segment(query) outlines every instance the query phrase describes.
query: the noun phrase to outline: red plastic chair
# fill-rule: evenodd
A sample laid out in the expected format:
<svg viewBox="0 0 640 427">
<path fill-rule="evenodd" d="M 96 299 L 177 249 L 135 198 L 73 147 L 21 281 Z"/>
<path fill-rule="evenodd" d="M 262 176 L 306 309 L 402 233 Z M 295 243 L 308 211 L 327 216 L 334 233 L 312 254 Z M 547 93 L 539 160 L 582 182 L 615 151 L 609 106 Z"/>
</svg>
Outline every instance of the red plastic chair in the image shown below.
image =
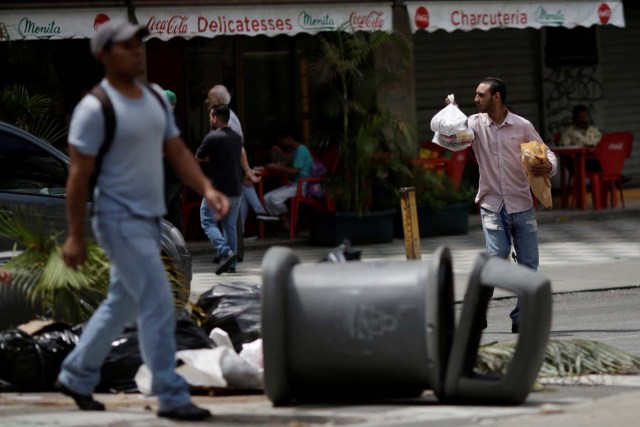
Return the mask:
<svg viewBox="0 0 640 427">
<path fill-rule="evenodd" d="M 625 208 L 621 175 L 625 160 L 630 156 L 633 142 L 633 133 L 629 132 L 604 133 L 595 151 L 595 158 L 599 161 L 602 168 L 602 172 L 588 173 L 587 176 L 591 182 L 594 205 L 595 210 L 607 206 L 607 200 L 610 194 L 611 207 L 617 207 L 617 202 L 616 187 L 620 195 L 622 207 Z"/>
<path fill-rule="evenodd" d="M 199 215 L 202 199 L 193 197 L 198 197 L 196 193 L 191 190 L 187 185 L 183 185 L 181 192 L 182 192 L 181 204 L 182 218 L 184 235 L 185 239 L 194 238 L 199 234 L 198 230 L 200 230 L 200 213 Z M 198 226 L 194 231 L 194 225 L 191 223 L 196 215 L 195 221 Z M 194 211 L 197 213 L 194 215 Z"/>
<path fill-rule="evenodd" d="M 455 189 L 459 188 L 469 156 L 470 150 L 468 149 L 452 152 L 449 158 L 443 156 L 450 151 L 431 144 L 439 148 L 429 148 L 437 151 L 441 151 L 442 155 L 439 157 L 424 159 L 414 159 L 410 162 L 414 165 L 424 167 L 426 170 L 435 172 L 439 171 L 443 171 L 446 173 Z"/>
<path fill-rule="evenodd" d="M 321 199 L 316 198 L 304 193 L 303 189 L 305 184 L 314 183 L 323 183 L 326 179 L 323 177 L 308 177 L 304 178 L 300 178 L 297 183 L 297 191 L 296 196 L 290 199 L 290 220 L 289 239 L 294 240 L 297 233 L 297 222 L 300 211 L 300 206 L 303 205 L 314 208 L 318 211 L 328 210 L 328 206 L 325 198 Z"/>
<path fill-rule="evenodd" d="M 449 160 L 447 167 L 447 173 L 455 189 L 459 188 L 461 183 L 465 167 L 467 163 L 470 150 L 468 149 L 454 152 L 453 153 Z"/>
</svg>

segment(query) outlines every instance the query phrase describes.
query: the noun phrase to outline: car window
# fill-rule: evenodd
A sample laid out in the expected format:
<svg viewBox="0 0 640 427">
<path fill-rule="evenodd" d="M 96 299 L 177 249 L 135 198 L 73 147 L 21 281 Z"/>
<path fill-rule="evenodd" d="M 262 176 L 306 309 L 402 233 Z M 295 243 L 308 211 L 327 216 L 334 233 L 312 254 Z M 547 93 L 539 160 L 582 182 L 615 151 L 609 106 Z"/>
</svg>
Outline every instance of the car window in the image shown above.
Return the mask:
<svg viewBox="0 0 640 427">
<path fill-rule="evenodd" d="M 23 194 L 54 196 L 64 197 L 67 174 L 67 169 L 63 162 L 55 157 L 49 152 L 30 141 L 8 132 L 0 130 L 0 192 L 7 192 Z"/>
</svg>

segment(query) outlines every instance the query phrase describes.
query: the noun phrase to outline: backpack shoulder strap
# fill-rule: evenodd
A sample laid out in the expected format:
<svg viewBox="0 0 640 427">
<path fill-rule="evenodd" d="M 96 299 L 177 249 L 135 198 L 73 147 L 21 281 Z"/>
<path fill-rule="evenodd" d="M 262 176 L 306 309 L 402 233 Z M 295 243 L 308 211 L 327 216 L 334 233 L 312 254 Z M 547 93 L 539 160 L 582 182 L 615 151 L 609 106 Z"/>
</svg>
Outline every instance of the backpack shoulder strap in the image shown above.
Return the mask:
<svg viewBox="0 0 640 427">
<path fill-rule="evenodd" d="M 99 83 L 91 89 L 90 94 L 96 97 L 99 101 L 101 105 L 104 119 L 104 140 L 98 152 L 96 159 L 94 173 L 95 178 L 99 175 L 103 160 L 106 154 L 109 150 L 113 142 L 116 124 L 115 111 L 109 97 L 103 87 Z"/>
<path fill-rule="evenodd" d="M 144 86 L 148 88 L 151 93 L 153 94 L 160 104 L 163 110 L 166 110 L 166 106 L 161 94 L 153 87 L 153 85 L 146 81 L 142 80 L 139 81 L 144 85 Z"/>
<path fill-rule="evenodd" d="M 101 104 L 104 120 L 104 139 L 96 158 L 94 172 L 95 181 L 100 173 L 104 157 L 112 146 L 115 133 L 116 123 L 115 110 L 108 95 L 102 85 L 98 83 L 91 89 L 89 93 L 97 98 Z M 146 81 L 141 81 L 150 91 L 158 101 L 164 110 L 165 106 L 160 94 Z"/>
</svg>

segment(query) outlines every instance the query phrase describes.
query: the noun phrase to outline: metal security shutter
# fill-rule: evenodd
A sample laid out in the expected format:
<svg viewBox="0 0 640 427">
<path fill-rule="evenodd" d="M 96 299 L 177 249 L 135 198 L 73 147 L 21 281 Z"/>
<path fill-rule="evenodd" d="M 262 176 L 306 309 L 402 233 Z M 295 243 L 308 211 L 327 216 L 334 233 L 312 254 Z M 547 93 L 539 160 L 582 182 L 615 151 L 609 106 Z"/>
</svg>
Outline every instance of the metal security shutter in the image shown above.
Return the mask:
<svg viewBox="0 0 640 427">
<path fill-rule="evenodd" d="M 502 29 L 486 31 L 477 30 L 466 32 L 457 31 L 452 33 L 437 31 L 433 33 L 420 32 L 413 35 L 415 58 L 416 98 L 418 129 L 418 141 L 425 141 L 433 136 L 429 126 L 431 118 L 440 109 L 444 107 L 444 98 L 451 93 L 455 94 L 457 103 L 467 115 L 475 114 L 477 109 L 473 102 L 476 87 L 481 79 L 488 76 L 500 77 L 507 85 L 507 103 L 513 112 L 530 120 L 539 130 L 540 119 L 539 92 L 540 76 L 539 55 L 539 32 L 529 29 Z"/>
<path fill-rule="evenodd" d="M 601 126 L 604 131 L 634 131 L 634 145 L 631 156 L 626 162 L 623 173 L 632 177 L 633 181 L 627 186 L 640 186 L 640 120 L 638 116 L 640 109 L 640 9 L 637 4 L 631 9 L 625 1 L 625 12 L 626 28 L 605 27 L 601 29 L 600 42 L 600 65 L 602 70 L 603 92 L 603 122 Z"/>
</svg>

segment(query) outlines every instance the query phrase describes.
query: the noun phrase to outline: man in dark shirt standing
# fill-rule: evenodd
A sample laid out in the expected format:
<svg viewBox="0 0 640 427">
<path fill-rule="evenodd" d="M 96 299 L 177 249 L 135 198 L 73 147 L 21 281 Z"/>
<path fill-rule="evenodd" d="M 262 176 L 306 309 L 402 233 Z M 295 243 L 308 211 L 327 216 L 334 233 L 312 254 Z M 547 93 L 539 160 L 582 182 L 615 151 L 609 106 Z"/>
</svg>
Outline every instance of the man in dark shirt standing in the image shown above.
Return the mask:
<svg viewBox="0 0 640 427">
<path fill-rule="evenodd" d="M 221 220 L 222 232 L 219 228 L 215 214 L 203 200 L 200 211 L 201 225 L 205 233 L 217 251 L 220 258 L 220 263 L 215 273 L 219 275 L 225 272 L 235 273 L 237 258 L 237 221 L 241 203 L 242 187 L 242 170 L 240 161 L 242 150 L 242 137 L 228 126 L 230 111 L 227 105 L 216 105 L 210 111 L 210 122 L 212 130 L 206 136 L 195 154 L 198 159 L 207 161 L 210 167 L 210 178 L 215 188 L 227 196 L 229 200 L 229 210 L 227 215 Z"/>
</svg>

